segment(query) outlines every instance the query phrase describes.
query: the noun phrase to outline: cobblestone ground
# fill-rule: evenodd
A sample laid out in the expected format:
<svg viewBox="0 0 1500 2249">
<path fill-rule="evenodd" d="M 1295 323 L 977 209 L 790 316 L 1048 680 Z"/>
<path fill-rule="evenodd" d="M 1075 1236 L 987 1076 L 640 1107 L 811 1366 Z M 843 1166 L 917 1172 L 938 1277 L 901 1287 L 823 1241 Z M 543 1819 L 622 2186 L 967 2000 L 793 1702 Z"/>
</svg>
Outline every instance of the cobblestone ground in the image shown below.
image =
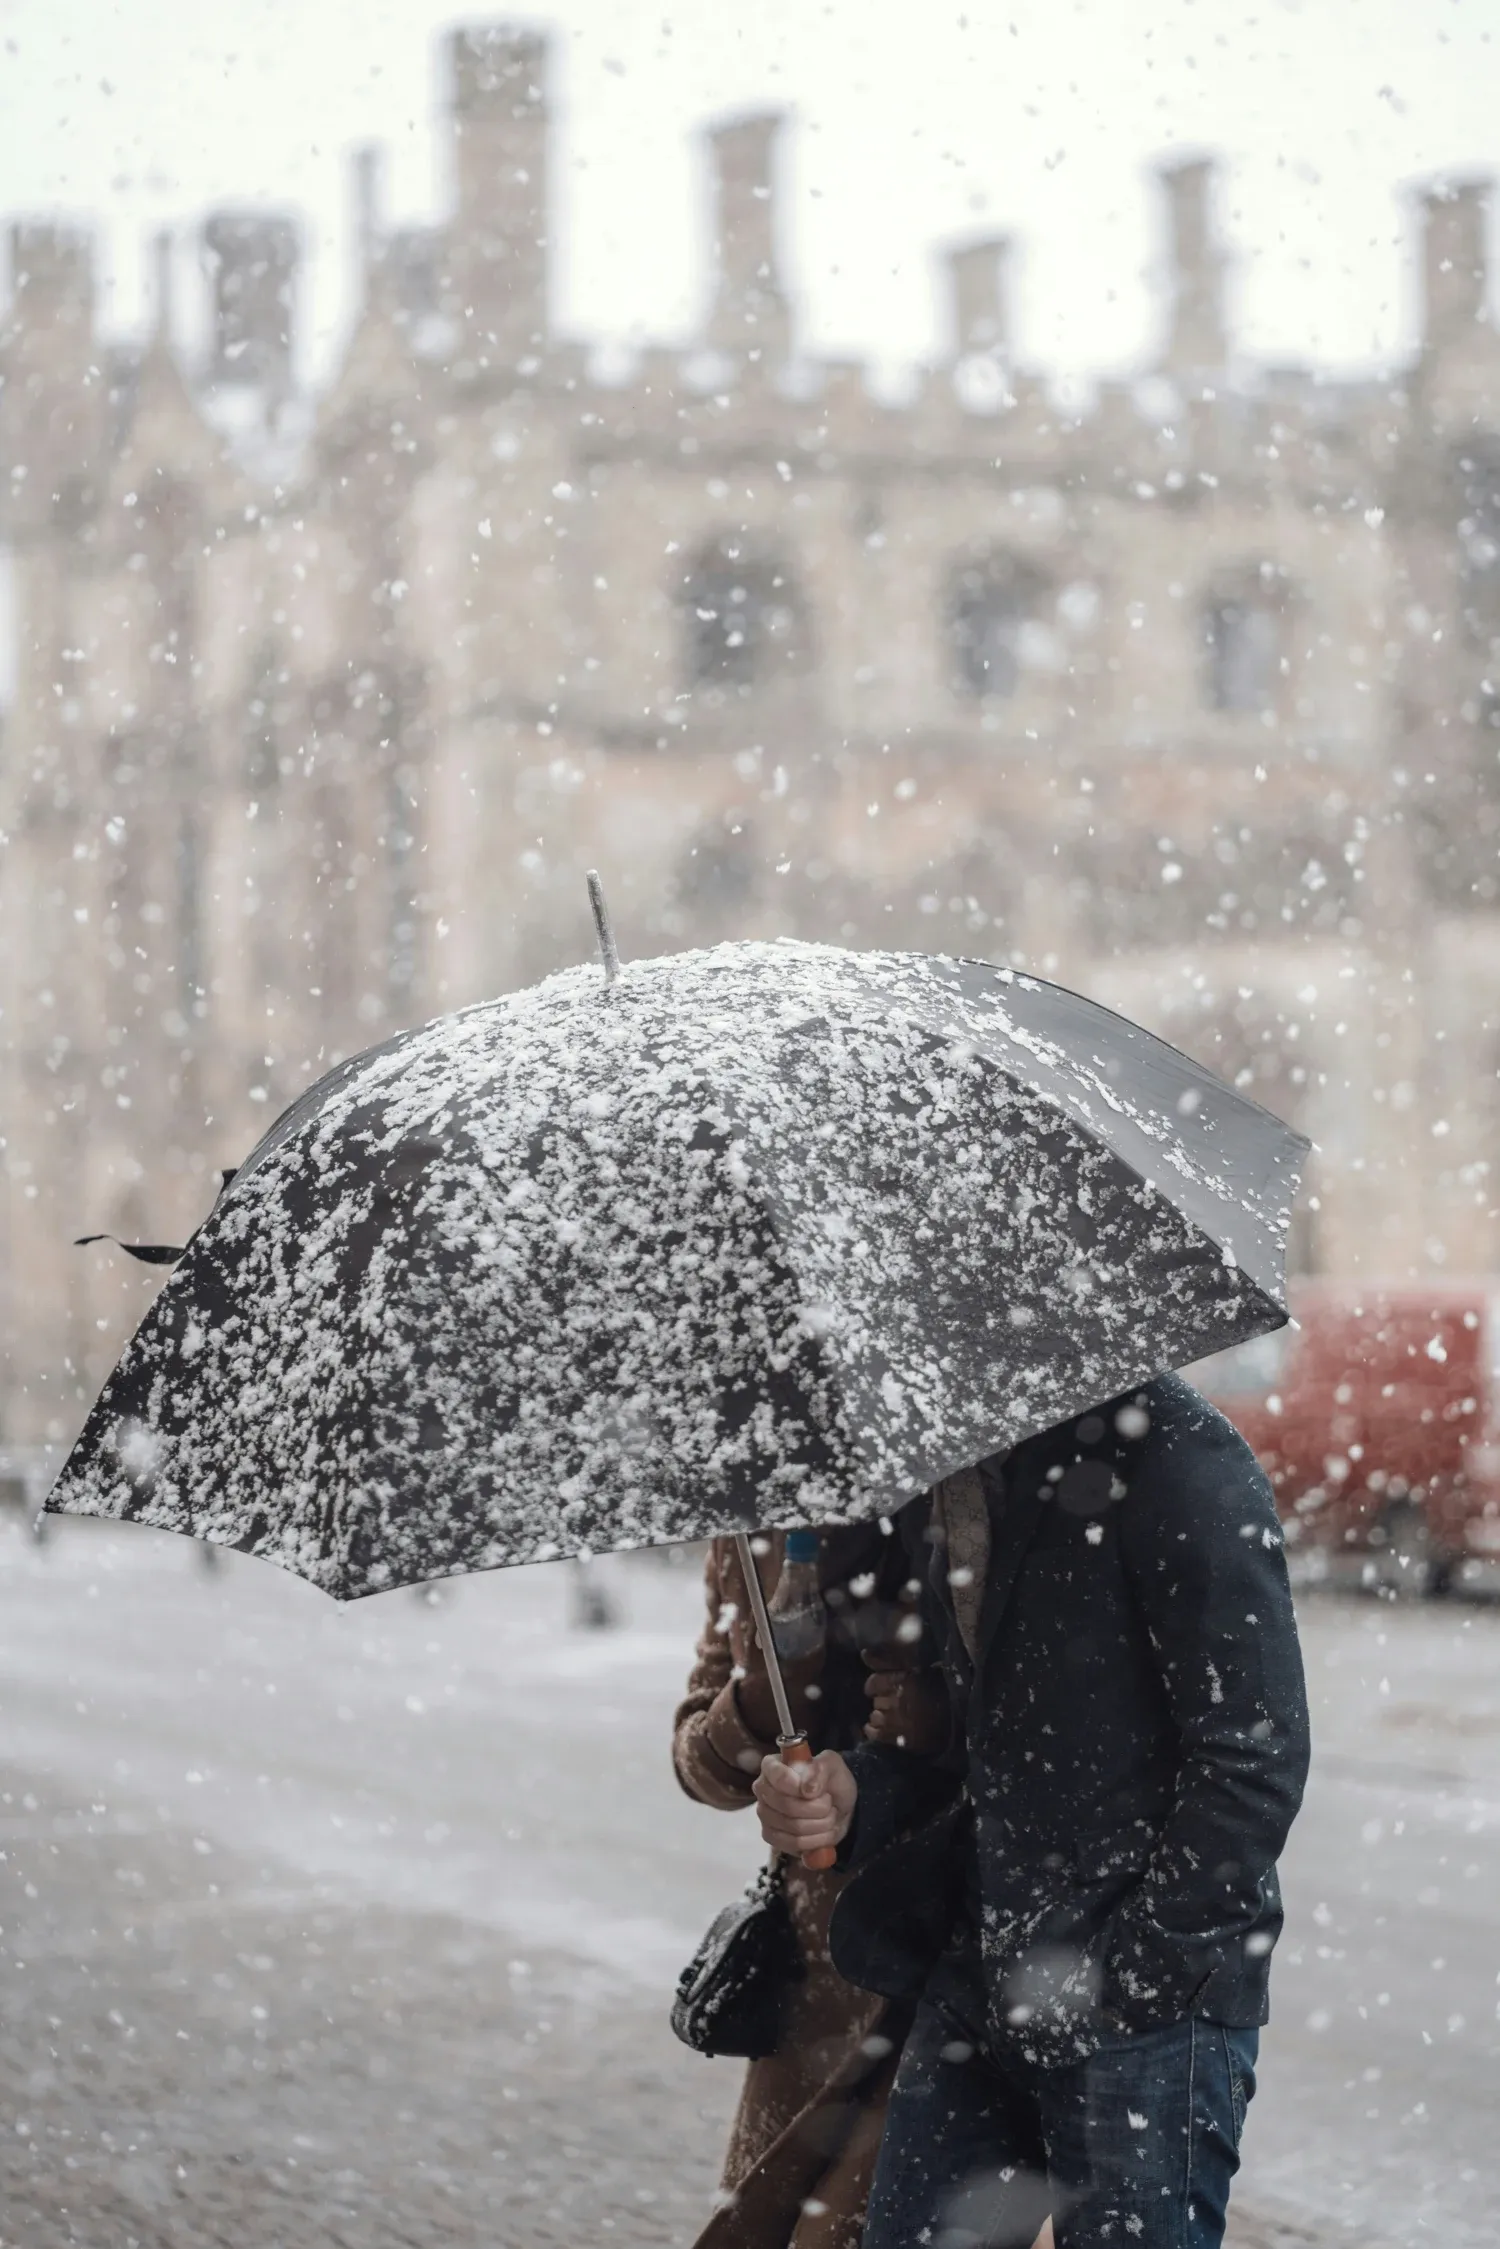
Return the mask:
<svg viewBox="0 0 1500 2249">
<path fill-rule="evenodd" d="M 251 1888 L 222 1852 L 201 1853 L 190 1836 L 88 1832 L 85 1811 L 42 1804 L 17 1781 L 5 1812 L 5 2017 L 0 2049 L 0 2244 L 22 2249 L 445 2249 L 450 2246 L 689 2243 L 707 2207 L 734 2078 L 705 2062 L 690 2072 L 655 2009 L 577 1989 L 579 1971 L 532 1960 L 523 1974 L 508 1963 L 504 1941 L 457 1921 Z"/>
<path fill-rule="evenodd" d="M 35 1780 L 0 1776 L 5 2011 L 0 2037 L 0 2249 L 451 2249 L 580 2249 L 581 2244 L 688 2245 L 705 2216 L 736 2077 L 733 2066 L 703 2063 L 676 2047 L 656 2005 L 563 1961 L 511 1962 L 504 1940 L 455 1918 L 394 1911 L 315 1890 L 271 1891 L 231 1855 L 172 1825 L 155 1832 L 39 1796 Z M 1306 2249 L 1314 2236 L 1251 2218 L 1238 2226 L 1237 2249 Z"/>
</svg>

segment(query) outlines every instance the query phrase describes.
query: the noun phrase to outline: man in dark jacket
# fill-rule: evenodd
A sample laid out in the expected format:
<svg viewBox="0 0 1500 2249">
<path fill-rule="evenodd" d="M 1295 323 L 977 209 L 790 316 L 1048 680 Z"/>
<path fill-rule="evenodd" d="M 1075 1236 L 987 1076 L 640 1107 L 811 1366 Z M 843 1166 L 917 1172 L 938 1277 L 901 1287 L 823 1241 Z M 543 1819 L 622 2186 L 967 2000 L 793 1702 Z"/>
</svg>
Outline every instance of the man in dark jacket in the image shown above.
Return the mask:
<svg viewBox="0 0 1500 2249">
<path fill-rule="evenodd" d="M 857 1872 L 834 1917 L 834 1957 L 848 1979 L 917 2003 L 873 2191 L 864 2249 L 1024 2249 L 1050 2210 L 1060 2249 L 1217 2249 L 1223 2230 L 1281 1913 L 1275 1865 L 1300 1802 L 1309 1755 L 1305 1691 L 1279 1527 L 1267 1480 L 1233 1428 L 1183 1381 L 1170 1376 L 1020 1445 L 904 1508 L 898 1522 L 942 1649 L 955 1712 L 950 1752 L 930 1759 L 872 1745 L 797 1769 L 769 1759 L 756 1788 L 766 1840 L 789 1853 L 835 1843 Z"/>
</svg>

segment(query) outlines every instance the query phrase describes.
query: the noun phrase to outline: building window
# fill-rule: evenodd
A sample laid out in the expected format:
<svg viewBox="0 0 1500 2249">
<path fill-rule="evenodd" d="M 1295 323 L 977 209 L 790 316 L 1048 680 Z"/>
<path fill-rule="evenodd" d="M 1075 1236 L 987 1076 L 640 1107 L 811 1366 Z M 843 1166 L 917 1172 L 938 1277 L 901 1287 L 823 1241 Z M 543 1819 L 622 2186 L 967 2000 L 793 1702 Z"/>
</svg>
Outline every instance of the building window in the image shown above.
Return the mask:
<svg viewBox="0 0 1500 2249">
<path fill-rule="evenodd" d="M 1032 565 L 1011 556 L 991 556 L 959 566 L 950 578 L 946 606 L 946 624 L 956 690 L 965 696 L 986 699 L 1007 698 L 1016 692 L 1022 673 L 1027 627 L 1034 623 L 1046 583 Z"/>
<path fill-rule="evenodd" d="M 1291 1211 L 1286 1242 L 1285 1267 L 1287 1274 L 1294 1277 L 1314 1277 L 1323 1269 L 1319 1227 L 1321 1199 L 1305 1182 Z"/>
<path fill-rule="evenodd" d="M 743 540 L 730 536 L 704 547 L 685 577 L 686 674 L 694 685 L 744 690 L 801 666 L 808 655 L 804 611 L 792 574 L 776 557 L 751 552 Z"/>
<path fill-rule="evenodd" d="M 1287 669 L 1287 594 L 1284 576 L 1272 565 L 1263 565 L 1224 583 L 1210 593 L 1203 610 L 1203 634 L 1206 657 L 1206 693 L 1210 708 L 1230 714 L 1262 714 L 1276 710 L 1281 701 Z"/>
<path fill-rule="evenodd" d="M 1456 456 L 1460 581 L 1465 625 L 1470 639 L 1486 650 L 1500 631 L 1500 439 L 1476 438 Z"/>
</svg>

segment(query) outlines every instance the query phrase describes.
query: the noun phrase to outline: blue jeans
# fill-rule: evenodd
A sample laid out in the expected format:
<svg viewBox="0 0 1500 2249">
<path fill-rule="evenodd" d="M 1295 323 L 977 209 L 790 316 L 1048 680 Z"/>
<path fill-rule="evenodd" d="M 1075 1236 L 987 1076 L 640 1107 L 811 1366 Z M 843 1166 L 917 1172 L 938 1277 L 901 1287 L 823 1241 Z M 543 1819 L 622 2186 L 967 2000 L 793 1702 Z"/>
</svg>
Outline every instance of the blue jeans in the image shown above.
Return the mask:
<svg viewBox="0 0 1500 2249">
<path fill-rule="evenodd" d="M 896 2077 L 870 2199 L 864 2249 L 1027 2249 L 1050 2212 L 1058 2249 L 1220 2249 L 1246 2107 L 1254 2091 L 1258 2032 L 1190 2019 L 1147 2033 L 1110 2040 L 1086 2060 L 1063 2068 L 1036 2068 L 974 2050 L 931 2003 L 921 2004 Z"/>
</svg>

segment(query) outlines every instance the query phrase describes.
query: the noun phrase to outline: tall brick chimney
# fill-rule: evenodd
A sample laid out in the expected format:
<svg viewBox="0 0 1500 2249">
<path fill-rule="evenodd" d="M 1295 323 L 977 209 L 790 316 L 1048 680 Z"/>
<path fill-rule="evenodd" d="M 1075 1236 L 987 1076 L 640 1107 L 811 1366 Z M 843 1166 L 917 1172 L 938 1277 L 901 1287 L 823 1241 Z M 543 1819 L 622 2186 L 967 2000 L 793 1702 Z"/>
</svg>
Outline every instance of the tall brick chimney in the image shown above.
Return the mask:
<svg viewBox="0 0 1500 2249">
<path fill-rule="evenodd" d="M 1159 176 L 1167 201 L 1170 308 L 1165 368 L 1174 375 L 1210 375 L 1224 368 L 1228 350 L 1223 285 L 1225 259 L 1212 216 L 1212 194 L 1216 165 L 1209 159 L 1191 159 L 1162 166 Z"/>
<path fill-rule="evenodd" d="M 11 226 L 11 312 L 6 325 L 16 327 L 50 324 L 91 341 L 94 327 L 94 243 L 90 231 L 49 220 L 18 220 Z"/>
<path fill-rule="evenodd" d="M 947 253 L 948 301 L 952 354 L 956 359 L 986 352 L 1001 361 L 1009 357 L 1010 339 L 1006 283 L 1011 244 L 1008 237 L 995 237 L 953 248 Z"/>
<path fill-rule="evenodd" d="M 1493 183 L 1488 175 L 1436 182 L 1421 193 L 1423 305 L 1423 344 L 1430 353 L 1461 342 L 1488 319 L 1488 216 Z"/>
<path fill-rule="evenodd" d="M 777 254 L 774 173 L 776 145 L 784 121 L 780 113 L 765 113 L 732 120 L 711 130 L 707 137 L 711 165 L 710 208 L 713 273 L 713 294 L 706 339 L 713 348 L 756 358 L 762 367 L 781 365 L 789 355 L 791 340 L 790 308 L 780 280 Z"/>
<path fill-rule="evenodd" d="M 301 255 L 300 231 L 294 219 L 257 210 L 222 209 L 209 215 L 203 226 L 203 247 L 212 287 L 212 329 L 208 379 L 217 384 L 254 386 L 264 391 L 268 405 L 284 399 L 292 389 L 296 291 Z"/>
<path fill-rule="evenodd" d="M 456 211 L 450 227 L 447 269 L 451 308 L 463 325 L 469 359 L 477 366 L 511 367 L 544 349 L 548 332 L 548 167 L 547 43 L 544 37 L 503 25 L 456 29 L 450 40 L 452 120 L 456 170 Z"/>
</svg>

